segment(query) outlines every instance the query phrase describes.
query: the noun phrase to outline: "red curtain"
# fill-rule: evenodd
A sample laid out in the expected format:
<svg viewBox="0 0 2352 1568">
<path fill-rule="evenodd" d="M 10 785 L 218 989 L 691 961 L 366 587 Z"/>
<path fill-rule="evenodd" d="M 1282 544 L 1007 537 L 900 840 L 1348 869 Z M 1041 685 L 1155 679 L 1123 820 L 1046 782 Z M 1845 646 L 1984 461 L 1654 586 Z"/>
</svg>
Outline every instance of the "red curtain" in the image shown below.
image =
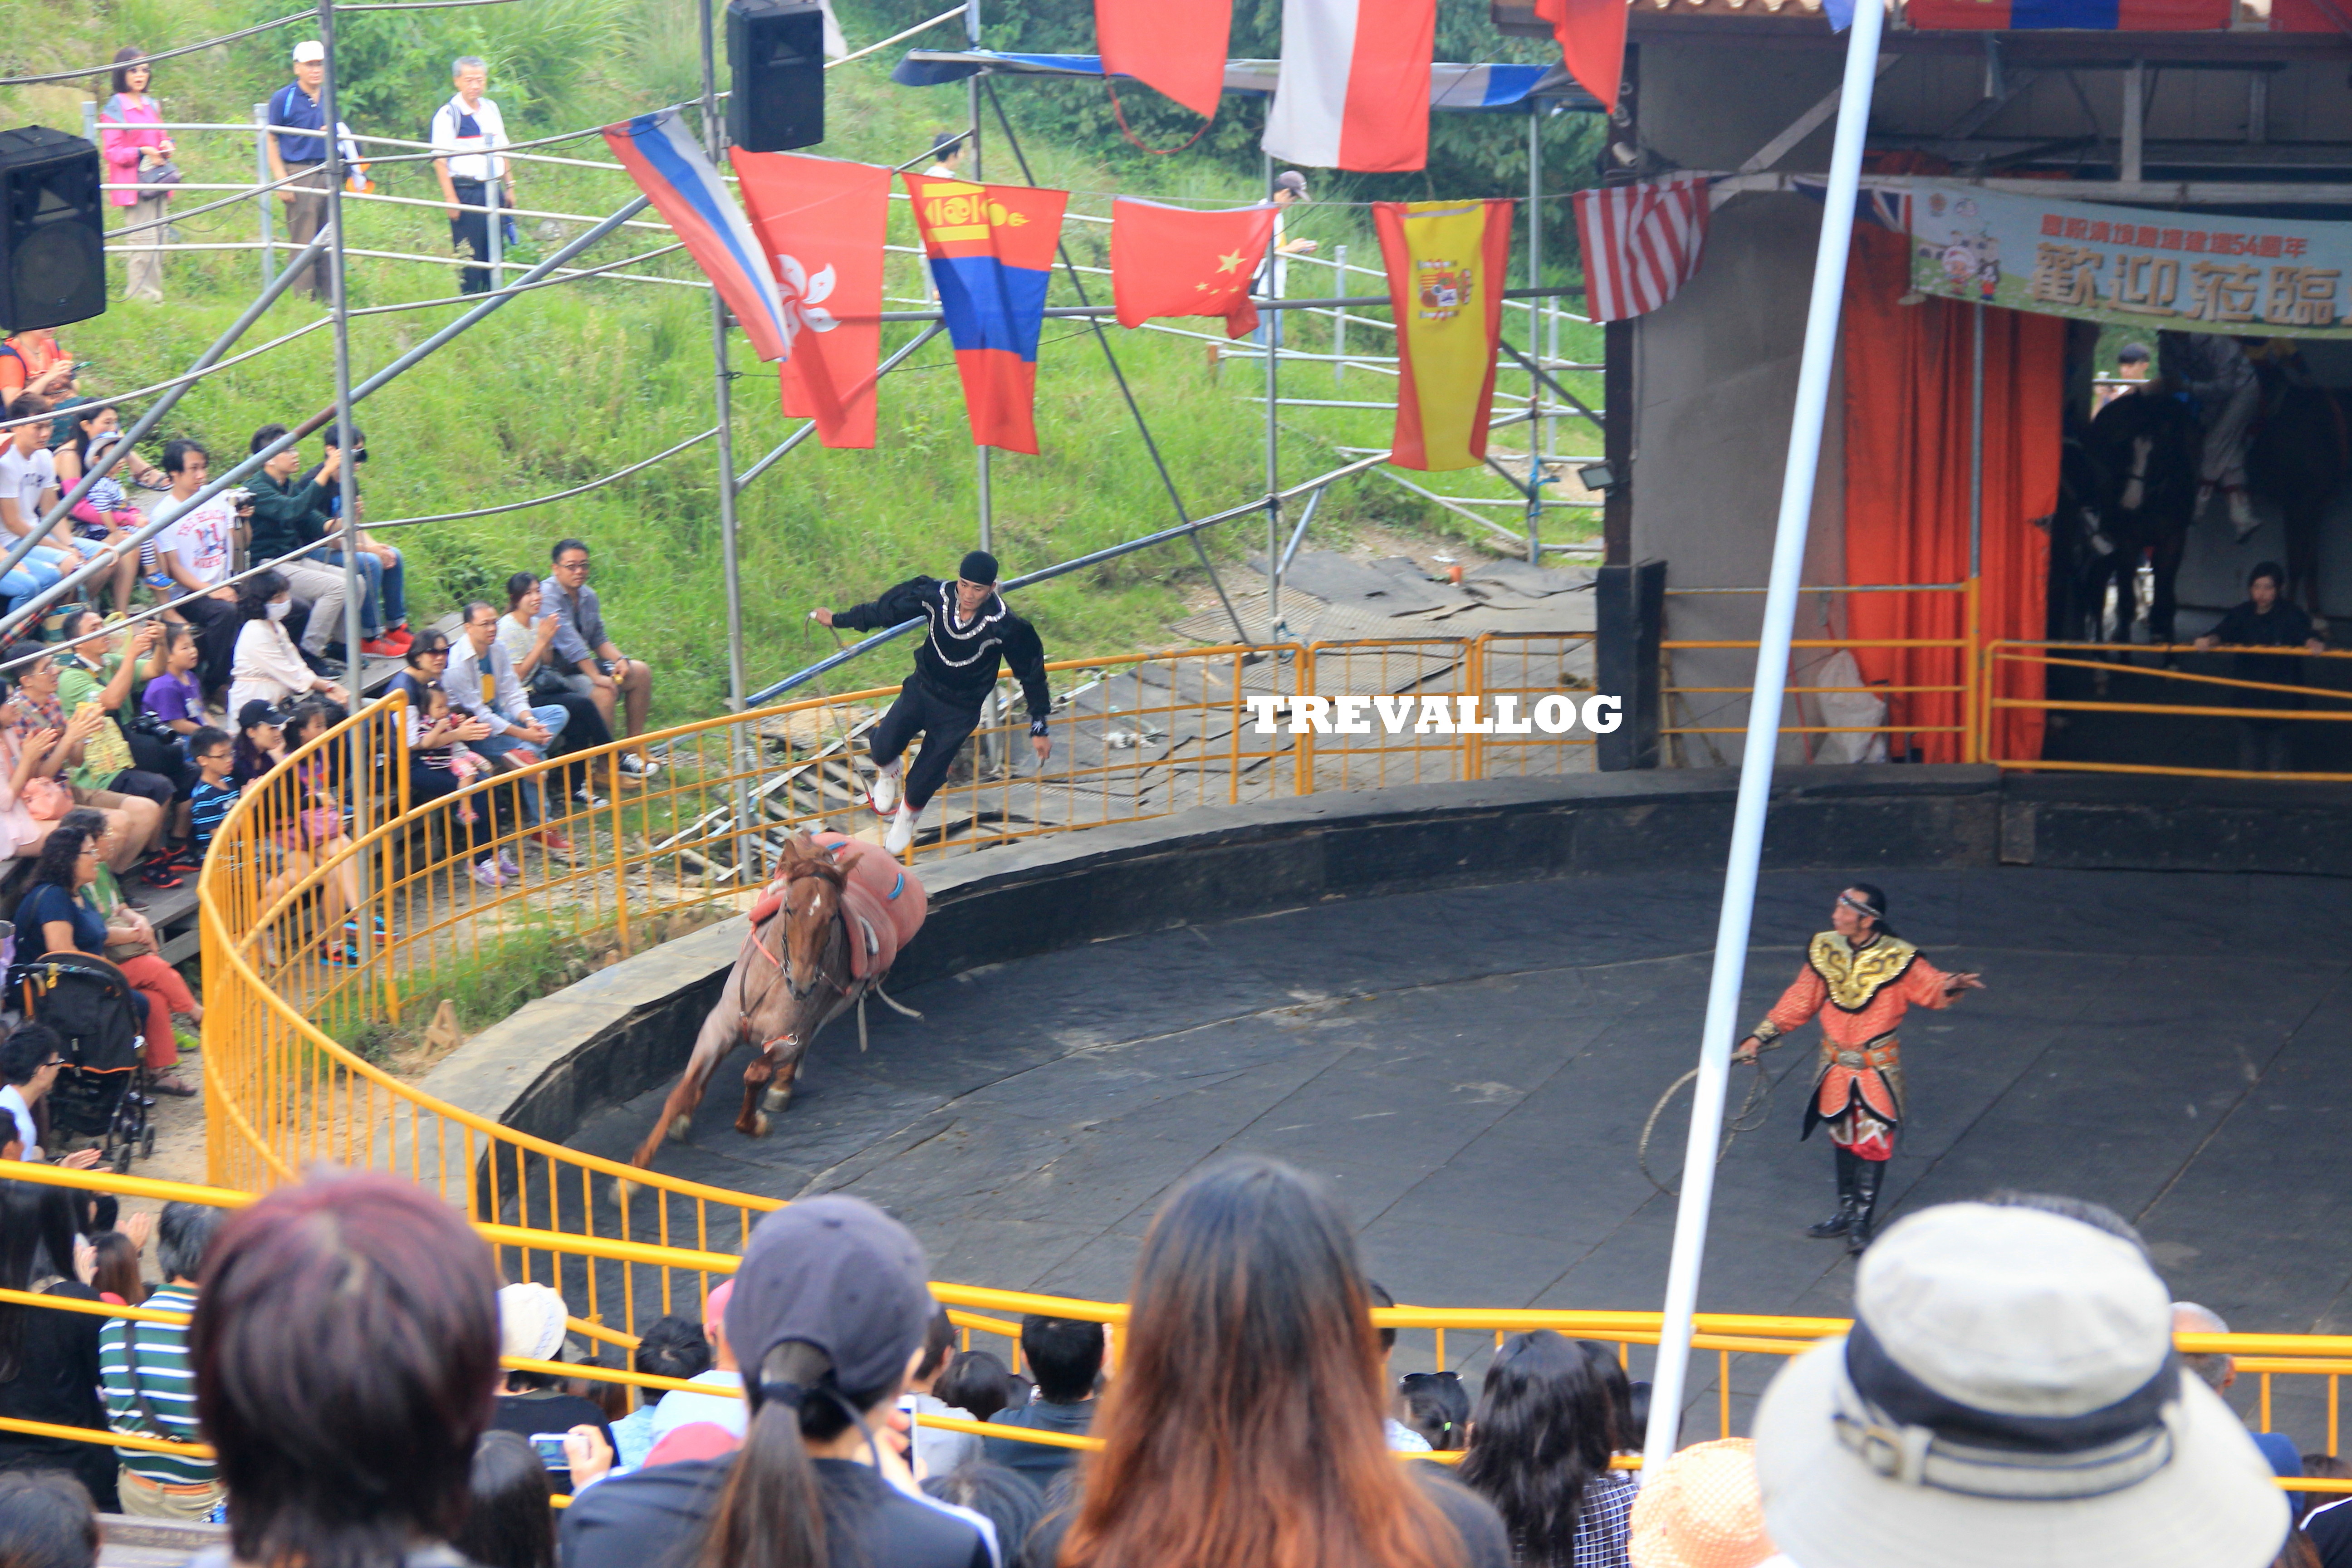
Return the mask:
<svg viewBox="0 0 2352 1568">
<path fill-rule="evenodd" d="M 1897 302 L 1909 288 L 1907 239 L 1874 224 L 1857 224 L 1846 284 L 1843 322 L 1846 572 L 1853 584 L 1958 583 L 1968 575 L 1971 305 L 1934 298 L 1908 306 Z M 2048 536 L 2032 523 L 2055 510 L 2060 458 L 2065 322 L 2061 319 L 1987 307 L 1984 312 L 1982 567 L 1979 620 L 1981 638 L 2041 637 L 2045 623 Z M 1965 634 L 1963 599 L 1959 594 L 1859 594 L 1848 595 L 1848 634 L 1857 638 L 1958 637 Z M 1961 686 L 1965 664 L 1958 649 L 1855 649 L 1866 680 L 1901 686 Z M 1890 722 L 1939 726 L 1961 723 L 1962 699 L 1955 693 L 1890 695 Z M 1994 756 L 2038 756 L 2043 718 L 2038 710 L 2004 710 L 1995 715 Z M 2039 667 L 2011 666 L 1999 683 L 2004 696 L 2041 696 Z M 1959 761 L 1961 736 L 1948 731 L 1916 737 L 1927 762 Z"/>
</svg>

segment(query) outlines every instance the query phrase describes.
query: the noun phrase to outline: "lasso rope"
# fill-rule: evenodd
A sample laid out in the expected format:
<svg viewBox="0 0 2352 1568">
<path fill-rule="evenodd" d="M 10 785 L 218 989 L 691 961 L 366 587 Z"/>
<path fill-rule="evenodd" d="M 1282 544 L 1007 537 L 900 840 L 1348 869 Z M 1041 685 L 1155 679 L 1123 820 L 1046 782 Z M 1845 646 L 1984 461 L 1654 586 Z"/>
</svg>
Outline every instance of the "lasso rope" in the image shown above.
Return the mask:
<svg viewBox="0 0 2352 1568">
<path fill-rule="evenodd" d="M 1764 1070 L 1763 1053 L 1779 1047 L 1784 1037 L 1763 1044 L 1753 1062 L 1757 1072 L 1739 1110 L 1731 1119 L 1716 1158 L 1719 1166 L 1738 1135 L 1759 1130 L 1765 1124 L 1774 1082 Z M 1661 1193 L 1672 1198 L 1679 1195 L 1678 1190 L 1659 1180 L 1648 1165 L 1649 1146 L 1657 1124 L 1676 1094 L 1696 1079 L 1701 1069 L 1694 1068 L 1676 1079 L 1654 1104 L 1644 1121 L 1637 1142 L 1637 1163 L 1643 1176 Z"/>
</svg>

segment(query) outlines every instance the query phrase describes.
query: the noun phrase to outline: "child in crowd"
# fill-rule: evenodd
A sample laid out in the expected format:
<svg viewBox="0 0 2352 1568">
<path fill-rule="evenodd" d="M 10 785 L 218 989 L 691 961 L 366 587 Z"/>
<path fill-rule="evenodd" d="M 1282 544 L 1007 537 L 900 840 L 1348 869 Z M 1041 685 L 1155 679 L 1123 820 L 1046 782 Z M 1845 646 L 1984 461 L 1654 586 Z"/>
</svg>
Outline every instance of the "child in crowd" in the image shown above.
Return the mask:
<svg viewBox="0 0 2352 1568">
<path fill-rule="evenodd" d="M 413 754 L 420 766 L 449 776 L 454 788 L 460 790 L 490 772 L 488 761 L 457 742 L 441 747 L 416 749 Z M 426 689 L 424 700 L 423 724 L 427 731 L 449 721 L 452 707 L 448 692 L 437 683 Z M 458 806 L 457 820 L 469 825 L 479 819 L 477 808 L 469 800 Z"/>
<path fill-rule="evenodd" d="M 191 795 L 191 826 L 200 861 L 209 850 L 212 837 L 238 798 L 242 788 L 232 777 L 234 763 L 233 744 L 229 736 L 218 728 L 205 727 L 196 730 L 189 739 L 188 748 L 200 777 Z"/>
<path fill-rule="evenodd" d="M 205 724 L 206 717 L 196 670 L 202 654 L 193 626 L 169 622 L 163 627 L 162 672 L 150 679 L 142 696 L 142 712 L 185 741 Z"/>
</svg>

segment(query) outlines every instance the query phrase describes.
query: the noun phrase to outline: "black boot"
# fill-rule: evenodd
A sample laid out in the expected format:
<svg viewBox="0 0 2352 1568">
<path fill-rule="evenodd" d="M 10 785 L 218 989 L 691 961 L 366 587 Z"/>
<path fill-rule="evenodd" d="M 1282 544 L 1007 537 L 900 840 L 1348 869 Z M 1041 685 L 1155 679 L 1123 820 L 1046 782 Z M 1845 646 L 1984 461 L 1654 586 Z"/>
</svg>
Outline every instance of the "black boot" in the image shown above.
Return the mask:
<svg viewBox="0 0 2352 1568">
<path fill-rule="evenodd" d="M 1855 1218 L 1857 1201 L 1857 1167 L 1865 1164 L 1844 1145 L 1833 1144 L 1839 1197 L 1837 1208 L 1830 1217 L 1808 1227 L 1807 1236 L 1815 1238 L 1832 1238 L 1847 1235 Z"/>
<path fill-rule="evenodd" d="M 1856 1205 L 1852 1224 L 1844 1233 L 1849 1255 L 1860 1255 L 1872 1240 L 1875 1205 L 1882 1187 L 1887 1162 L 1857 1159 L 1855 1180 Z"/>
</svg>

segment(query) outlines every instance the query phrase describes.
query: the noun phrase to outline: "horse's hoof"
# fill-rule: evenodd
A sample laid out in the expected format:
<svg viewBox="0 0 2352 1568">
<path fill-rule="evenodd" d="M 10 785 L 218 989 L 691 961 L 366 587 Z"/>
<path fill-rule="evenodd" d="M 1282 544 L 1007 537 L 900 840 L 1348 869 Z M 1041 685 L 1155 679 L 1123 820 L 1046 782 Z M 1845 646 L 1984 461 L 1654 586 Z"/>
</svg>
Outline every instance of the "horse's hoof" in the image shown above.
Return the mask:
<svg viewBox="0 0 2352 1568">
<path fill-rule="evenodd" d="M 625 1206 L 640 1189 L 638 1184 L 625 1180 L 616 1180 L 614 1184 L 613 1193 L 616 1206 Z"/>
<path fill-rule="evenodd" d="M 769 1134 L 772 1125 L 772 1118 L 768 1113 L 762 1111 L 756 1114 L 753 1120 L 753 1137 L 763 1138 Z"/>
<path fill-rule="evenodd" d="M 772 1113 L 780 1113 L 789 1106 L 793 1092 L 789 1087 L 770 1089 L 763 1096 L 761 1103 L 763 1110 Z"/>
<path fill-rule="evenodd" d="M 687 1141 L 689 1129 L 689 1118 L 684 1115 L 680 1115 L 672 1119 L 667 1130 L 666 1135 L 671 1141 L 682 1142 Z"/>
</svg>

